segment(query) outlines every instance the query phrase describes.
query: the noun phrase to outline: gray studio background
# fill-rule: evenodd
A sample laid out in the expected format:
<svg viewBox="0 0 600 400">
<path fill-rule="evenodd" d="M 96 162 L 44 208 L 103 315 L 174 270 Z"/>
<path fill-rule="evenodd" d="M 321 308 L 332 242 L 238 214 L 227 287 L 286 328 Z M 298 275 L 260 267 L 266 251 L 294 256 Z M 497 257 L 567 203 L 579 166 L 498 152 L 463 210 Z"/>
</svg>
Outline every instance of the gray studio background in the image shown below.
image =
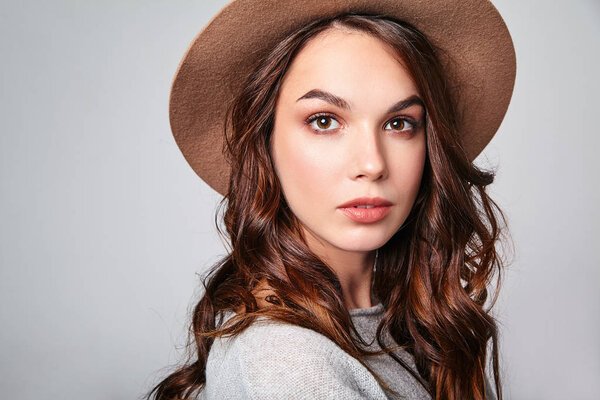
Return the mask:
<svg viewBox="0 0 600 400">
<path fill-rule="evenodd" d="M 180 359 L 186 336 L 188 314 L 200 295 L 198 275 L 225 253 L 212 221 L 219 196 L 197 177 L 183 159 L 171 136 L 167 113 L 170 82 L 181 57 L 195 34 L 227 1 L 67 1 L 4 1 L 0 7 L 0 124 L 0 390 L 4 399 L 137 399 Z M 507 214 L 516 248 L 515 259 L 507 274 L 495 312 L 501 322 L 501 361 L 506 399 L 598 399 L 600 388 L 600 285 L 598 168 L 600 89 L 600 5 L 598 1 L 495 0 L 513 35 L 517 53 L 518 71 L 514 97 L 502 127 L 479 161 L 500 168 L 491 193 Z"/>
</svg>

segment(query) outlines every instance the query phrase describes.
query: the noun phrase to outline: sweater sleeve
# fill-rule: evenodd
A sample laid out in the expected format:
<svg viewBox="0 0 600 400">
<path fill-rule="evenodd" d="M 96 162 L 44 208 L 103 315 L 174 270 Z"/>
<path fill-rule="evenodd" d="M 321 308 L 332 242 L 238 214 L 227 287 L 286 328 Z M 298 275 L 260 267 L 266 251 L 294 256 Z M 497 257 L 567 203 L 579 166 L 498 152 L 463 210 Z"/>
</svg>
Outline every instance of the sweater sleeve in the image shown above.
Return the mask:
<svg viewBox="0 0 600 400">
<path fill-rule="evenodd" d="M 257 321 L 240 334 L 231 338 L 215 340 L 210 352 L 207 367 L 207 382 L 203 399 L 300 399 L 352 399 L 387 400 L 386 395 L 372 374 L 357 360 L 346 353 L 335 343 L 319 333 L 298 326 L 271 321 Z"/>
<path fill-rule="evenodd" d="M 486 400 L 497 400 L 497 398 L 495 392 L 495 388 L 490 381 L 486 375 L 485 380 L 485 388 Z"/>
</svg>

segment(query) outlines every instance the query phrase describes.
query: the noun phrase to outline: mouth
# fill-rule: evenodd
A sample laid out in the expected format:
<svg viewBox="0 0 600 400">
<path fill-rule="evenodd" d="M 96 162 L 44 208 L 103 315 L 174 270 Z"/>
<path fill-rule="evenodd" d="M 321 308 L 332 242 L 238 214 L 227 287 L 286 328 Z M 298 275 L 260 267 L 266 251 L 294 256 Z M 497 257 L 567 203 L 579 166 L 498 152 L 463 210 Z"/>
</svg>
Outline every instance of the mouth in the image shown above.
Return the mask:
<svg viewBox="0 0 600 400">
<path fill-rule="evenodd" d="M 339 206 L 338 209 L 346 216 L 356 222 L 363 223 L 373 223 L 381 220 L 390 212 L 393 205 L 390 201 L 378 197 L 374 198 L 369 198 L 363 197 L 361 198 L 354 199 Z"/>
<path fill-rule="evenodd" d="M 384 207 L 393 205 L 393 203 L 385 199 L 378 197 L 372 197 L 374 198 L 366 197 L 359 197 L 361 198 L 356 198 L 345 203 L 339 206 L 338 208 L 351 208 L 349 207 L 365 208 Z"/>
</svg>

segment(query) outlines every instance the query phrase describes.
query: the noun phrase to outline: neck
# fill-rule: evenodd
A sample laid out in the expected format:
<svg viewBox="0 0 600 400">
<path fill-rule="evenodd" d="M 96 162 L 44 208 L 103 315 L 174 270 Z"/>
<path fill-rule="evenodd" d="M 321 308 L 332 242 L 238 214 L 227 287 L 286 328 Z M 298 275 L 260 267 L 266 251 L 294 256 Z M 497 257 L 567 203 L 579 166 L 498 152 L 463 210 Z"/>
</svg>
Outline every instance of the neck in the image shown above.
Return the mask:
<svg viewBox="0 0 600 400">
<path fill-rule="evenodd" d="M 305 235 L 309 249 L 325 262 L 336 274 L 340 281 L 345 303 L 347 309 L 368 308 L 376 305 L 371 292 L 371 286 L 375 254 L 375 250 L 365 251 L 349 251 L 338 248 L 315 238 L 312 234 Z"/>
</svg>

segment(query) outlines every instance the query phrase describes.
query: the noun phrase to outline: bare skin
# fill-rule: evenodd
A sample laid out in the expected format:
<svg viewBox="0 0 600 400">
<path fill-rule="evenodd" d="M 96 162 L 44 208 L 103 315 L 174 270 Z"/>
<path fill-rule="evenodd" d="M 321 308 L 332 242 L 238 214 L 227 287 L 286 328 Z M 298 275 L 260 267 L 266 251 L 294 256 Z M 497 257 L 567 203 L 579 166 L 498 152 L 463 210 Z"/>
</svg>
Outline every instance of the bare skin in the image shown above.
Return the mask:
<svg viewBox="0 0 600 400">
<path fill-rule="evenodd" d="M 404 223 L 415 201 L 422 176 L 426 153 L 426 141 L 423 122 L 425 111 L 419 100 L 419 93 L 411 77 L 390 47 L 378 39 L 364 33 L 334 28 L 318 34 L 299 52 L 286 74 L 276 104 L 274 129 L 271 139 L 271 153 L 286 201 L 302 225 L 309 248 L 332 268 L 340 280 L 347 309 L 368 308 L 376 304 L 370 291 L 375 250 L 385 244 Z M 393 203 L 391 210 L 382 220 L 370 223 L 356 222 L 340 211 L 339 205 L 361 196 L 384 198 Z M 315 88 L 344 100 L 345 104 L 314 96 Z M 390 112 L 391 107 L 408 98 L 402 108 Z"/>
</svg>

